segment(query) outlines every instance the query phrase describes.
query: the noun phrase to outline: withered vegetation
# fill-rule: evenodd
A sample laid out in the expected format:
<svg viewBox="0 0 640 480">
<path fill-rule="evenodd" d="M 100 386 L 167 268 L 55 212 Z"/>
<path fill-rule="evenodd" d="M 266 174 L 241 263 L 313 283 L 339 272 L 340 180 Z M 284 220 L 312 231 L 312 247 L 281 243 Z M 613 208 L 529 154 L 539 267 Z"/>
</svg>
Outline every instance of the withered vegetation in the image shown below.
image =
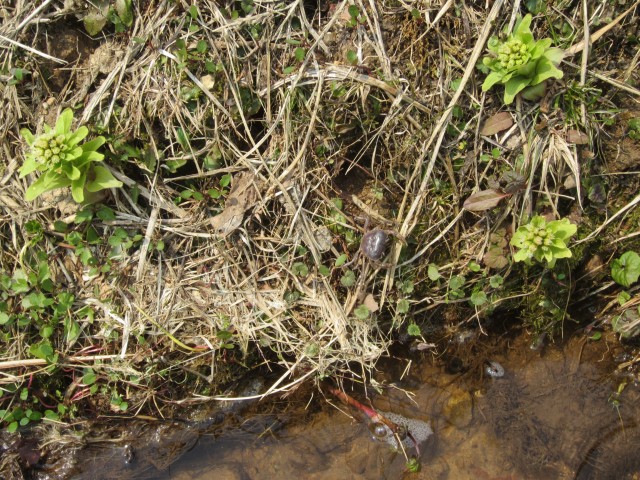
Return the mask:
<svg viewBox="0 0 640 480">
<path fill-rule="evenodd" d="M 598 2 L 585 12 L 567 2 L 554 2 L 532 24 L 535 36 L 551 38 L 566 51 L 563 80 L 550 83 L 541 102 L 518 101 L 506 108 L 499 87 L 484 94 L 477 65 L 486 53 L 486 42 L 525 13 L 508 2 L 393 1 L 194 1 L 134 1 L 131 27 L 109 21 L 100 33 L 89 37 L 82 24 L 93 8 L 90 2 L 9 0 L 0 7 L 0 266 L 1 270 L 0 407 L 10 413 L 22 400 L 16 394 L 26 388 L 39 408 L 54 408 L 62 421 L 88 410 L 173 415 L 173 406 L 218 398 L 230 380 L 261 364 L 280 373 L 265 394 L 290 390 L 303 381 L 343 375 L 364 379 L 394 340 L 411 332 L 419 350 L 428 346 L 436 327 L 451 333 L 464 324 L 484 328 L 492 315 L 508 311 L 538 333 L 559 331 L 572 299 L 586 298 L 609 280 L 607 268 L 585 266 L 600 247 L 611 253 L 638 245 L 637 179 L 637 156 L 623 165 L 603 148 L 603 140 L 624 138 L 624 121 L 606 130 L 627 107 L 638 114 L 638 11 Z M 123 184 L 89 206 L 77 206 L 63 189 L 26 203 L 23 192 L 36 177 L 17 175 L 27 149 L 19 128 L 39 132 L 69 106 L 74 109 L 77 123 L 106 138 L 104 163 Z M 512 263 L 508 241 L 513 231 L 536 213 L 569 220 L 579 225 L 579 239 L 570 245 L 575 254 L 553 273 Z M 362 232 L 373 227 L 390 231 L 387 257 L 378 265 L 357 254 Z M 55 311 L 64 292 L 74 296 L 62 312 Z M 33 309 L 33 294 L 55 302 Z M 582 39 L 606 27 L 587 49 Z M 590 281 L 572 285 L 571 272 Z"/>
</svg>

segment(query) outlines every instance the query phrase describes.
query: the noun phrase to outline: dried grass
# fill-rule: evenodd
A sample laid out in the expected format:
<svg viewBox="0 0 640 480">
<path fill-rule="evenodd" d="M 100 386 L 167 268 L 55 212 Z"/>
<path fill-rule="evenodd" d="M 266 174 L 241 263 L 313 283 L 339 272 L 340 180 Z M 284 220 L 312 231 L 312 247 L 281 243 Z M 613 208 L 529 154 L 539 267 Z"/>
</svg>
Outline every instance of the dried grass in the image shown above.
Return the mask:
<svg viewBox="0 0 640 480">
<path fill-rule="evenodd" d="M 365 377 L 388 348 L 401 317 L 395 314 L 395 302 L 402 297 L 397 285 L 401 279 L 414 279 L 420 296 L 412 299 L 418 311 L 430 318 L 447 303 L 445 285 L 430 285 L 425 270 L 430 263 L 439 263 L 444 277 L 464 272 L 470 260 L 481 261 L 490 234 L 509 216 L 514 224 L 528 215 L 543 197 L 557 210 L 567 172 L 579 178 L 577 151 L 558 133 L 535 135 L 533 112 L 516 111 L 520 126 L 501 139 L 482 139 L 479 134 L 479 123 L 502 107 L 480 91 L 475 67 L 489 36 L 518 13 L 495 1 L 491 10 L 472 3 L 454 7 L 453 2 L 355 2 L 363 20 L 357 28 L 348 28 L 348 3 L 254 1 L 252 12 L 232 20 L 217 1 L 198 1 L 198 18 L 191 18 L 186 2 L 140 1 L 131 32 L 102 38 L 82 55 L 58 49 L 45 39 L 56 28 L 77 28 L 73 19 L 87 11 L 82 2 L 45 2 L 37 8 L 29 2 L 11 1 L 0 26 L 0 67 L 3 77 L 0 121 L 2 269 L 11 275 L 28 240 L 24 223 L 36 219 L 47 226 L 68 215 L 40 201 L 28 205 L 23 199 L 28 180 L 17 178 L 24 150 L 17 127 L 40 128 L 45 119 L 51 124 L 62 107 L 75 106 L 80 123 L 105 126 L 110 138 L 141 148 L 152 161 L 132 157 L 110 166 L 126 187 L 111 193 L 116 218 L 97 227 L 106 238 L 117 225 L 144 235 L 140 247 L 118 260 L 115 273 L 88 280 L 68 265 L 83 269 L 49 229 L 46 249 L 55 257 L 58 284 L 73 291 L 79 305 L 94 305 L 100 316 L 94 324 L 85 323 L 82 339 L 66 352 L 65 364 L 72 367 L 120 368 L 162 384 L 165 375 L 188 373 L 196 377 L 175 402 L 216 398 L 200 394 L 208 383 L 216 386 L 228 378 L 230 356 L 218 332 L 230 331 L 238 348 L 254 362 L 280 363 L 285 372 L 268 392 L 286 390 L 305 378 L 349 373 Z M 329 247 L 324 242 L 336 196 L 345 199 L 346 229 L 361 230 L 356 217 L 384 218 L 399 230 L 386 269 L 359 260 L 355 269 L 360 278 L 355 289 L 340 286 L 341 269 L 325 277 L 317 271 L 322 264 L 330 267 L 346 247 L 334 230 Z M 474 218 L 460 210 L 461 201 L 504 169 L 523 170 L 528 179 L 528 189 L 510 200 L 500 217 Z M 209 201 L 172 202 L 190 184 L 204 193 L 228 173 L 250 193 L 237 194 L 242 208 Z M 13 328 L 0 365 L 11 372 L 0 383 L 14 382 L 33 373 L 20 331 Z M 368 320 L 358 320 L 351 312 L 370 293 L 380 307 Z M 27 84 L 7 85 L 8 71 L 17 64 L 32 72 Z M 478 163 L 487 141 L 502 147 L 503 155 L 485 166 Z M 454 108 L 463 106 L 466 125 L 452 131 Z M 41 76 L 69 76 L 64 86 L 56 90 Z M 94 346 L 103 345 L 102 367 L 93 356 L 78 359 Z M 360 65 L 348 65 L 346 50 L 355 51 Z M 171 174 L 168 164 L 184 160 L 185 168 Z M 294 50 L 299 43 L 306 51 L 302 62 L 296 60 Z M 300 275 L 295 266 L 298 261 L 308 266 L 309 275 Z M 162 238 L 167 246 L 163 252 L 149 248 Z M 207 54 L 195 53 L 199 41 L 207 43 Z M 213 169 L 205 163 L 207 156 L 220 160 Z M 516 164 L 519 151 L 524 151 L 524 167 Z M 412 19 L 411 9 L 417 9 L 423 21 Z M 182 58 L 181 42 L 192 57 Z M 58 61 L 69 62 L 66 71 L 57 66 Z M 458 91 L 449 86 L 459 78 Z M 190 138 L 185 146 L 180 131 Z"/>
</svg>

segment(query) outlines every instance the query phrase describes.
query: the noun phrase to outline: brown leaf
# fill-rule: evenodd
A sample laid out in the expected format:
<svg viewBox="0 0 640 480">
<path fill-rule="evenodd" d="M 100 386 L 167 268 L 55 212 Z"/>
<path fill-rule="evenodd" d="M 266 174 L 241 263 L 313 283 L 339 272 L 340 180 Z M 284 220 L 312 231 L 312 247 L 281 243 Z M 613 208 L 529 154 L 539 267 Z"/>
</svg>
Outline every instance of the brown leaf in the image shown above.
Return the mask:
<svg viewBox="0 0 640 480">
<path fill-rule="evenodd" d="M 378 303 L 375 299 L 372 294 L 368 294 L 365 298 L 363 304 L 368 308 L 371 313 L 378 311 L 379 307 Z"/>
<path fill-rule="evenodd" d="M 504 198 L 509 196 L 510 194 L 494 189 L 488 189 L 486 190 L 478 191 L 467 198 L 462 207 L 469 211 L 482 211 L 490 209 L 498 205 L 499 202 Z"/>
<path fill-rule="evenodd" d="M 487 119 L 484 123 L 479 133 L 486 136 L 493 135 L 502 131 L 509 129 L 513 124 L 513 118 L 509 112 L 500 112 Z"/>
<path fill-rule="evenodd" d="M 496 246 L 504 249 L 507 245 L 506 232 L 504 228 L 500 228 L 495 232 L 491 233 L 489 238 L 489 242 L 492 246 Z"/>
<path fill-rule="evenodd" d="M 483 261 L 486 266 L 493 269 L 501 269 L 508 265 L 508 260 L 505 255 L 502 247 L 496 246 L 491 246 L 483 258 Z"/>
<path fill-rule="evenodd" d="M 245 211 L 253 207 L 258 197 L 258 191 L 256 186 L 255 177 L 251 172 L 244 172 L 234 176 L 233 181 L 233 185 L 225 203 L 225 207 L 223 211 L 211 219 L 211 223 L 216 232 L 225 236 L 231 233 L 241 225 Z"/>
<path fill-rule="evenodd" d="M 589 143 L 589 139 L 588 135 L 582 132 L 577 130 L 572 129 L 567 131 L 566 138 L 567 142 L 579 145 L 584 145 Z"/>
</svg>

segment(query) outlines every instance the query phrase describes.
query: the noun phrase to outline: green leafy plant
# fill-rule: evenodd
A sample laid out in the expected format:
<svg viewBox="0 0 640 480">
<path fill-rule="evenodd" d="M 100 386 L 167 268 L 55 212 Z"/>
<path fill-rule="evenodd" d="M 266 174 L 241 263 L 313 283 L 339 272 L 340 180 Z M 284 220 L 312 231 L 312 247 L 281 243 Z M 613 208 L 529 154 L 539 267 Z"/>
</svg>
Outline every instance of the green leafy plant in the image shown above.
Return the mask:
<svg viewBox="0 0 640 480">
<path fill-rule="evenodd" d="M 355 272 L 349 269 L 347 269 L 347 270 L 342 276 L 340 280 L 341 285 L 346 288 L 352 287 L 356 282 L 356 277 Z"/>
<path fill-rule="evenodd" d="M 104 137 L 100 136 L 86 143 L 81 143 L 88 133 L 88 129 L 83 126 L 74 131 L 71 130 L 73 115 L 71 109 L 65 109 L 58 118 L 53 129 L 45 124 L 43 133 L 36 136 L 26 128 L 20 131 L 30 147 L 23 165 L 19 170 L 21 178 L 35 171 L 41 172 L 40 177 L 28 187 L 25 196 L 26 200 L 31 201 L 47 191 L 71 186 L 72 198 L 79 203 L 85 201 L 85 190 L 92 193 L 108 188 L 121 187 L 122 183 L 116 180 L 107 168 L 93 164 L 103 160 L 104 156 L 96 150 L 105 142 Z"/>
<path fill-rule="evenodd" d="M 633 251 L 628 251 L 623 254 L 612 262 L 611 267 L 611 275 L 615 282 L 627 288 L 629 288 L 631 284 L 637 281 L 640 276 L 640 255 Z"/>
<path fill-rule="evenodd" d="M 329 212 L 329 221 L 327 226 L 332 232 L 342 236 L 348 246 L 353 246 L 357 244 L 357 235 L 355 231 L 348 226 L 348 221 L 346 216 L 343 212 L 343 201 L 339 198 L 334 198 L 332 201 L 332 207 Z"/>
<path fill-rule="evenodd" d="M 407 332 L 410 336 L 419 337 L 422 335 L 421 329 L 418 325 L 414 323 L 410 323 L 407 327 Z"/>
<path fill-rule="evenodd" d="M 640 118 L 633 118 L 628 121 L 628 129 L 629 127 L 628 135 L 631 139 L 636 140 L 640 140 Z"/>
<path fill-rule="evenodd" d="M 465 293 L 463 288 L 466 281 L 466 277 L 459 275 L 453 275 L 449 280 L 447 296 L 447 300 L 453 300 L 460 299 L 465 297 Z"/>
<path fill-rule="evenodd" d="M 133 25 L 134 15 L 132 0 L 116 0 L 112 6 L 110 0 L 98 0 L 90 3 L 92 6 L 86 14 L 83 19 L 85 29 L 89 35 L 94 36 L 101 32 L 109 20 L 115 27 L 116 32 L 122 32 Z"/>
<path fill-rule="evenodd" d="M 363 23 L 365 20 L 361 13 L 359 8 L 355 5 L 351 5 L 348 7 L 348 11 L 350 18 L 347 24 L 348 27 L 355 28 L 359 23 Z"/>
<path fill-rule="evenodd" d="M 370 317 L 370 313 L 371 313 L 369 309 L 366 305 L 363 304 L 354 309 L 354 314 L 357 319 L 361 320 L 365 320 Z"/>
<path fill-rule="evenodd" d="M 546 80 L 553 78 L 562 78 L 563 72 L 557 68 L 563 57 L 563 51 L 558 48 L 551 48 L 552 40 L 548 38 L 536 41 L 533 36 L 530 29 L 532 18 L 529 14 L 518 21 L 512 34 L 504 42 L 496 37 L 491 37 L 488 43 L 489 56 L 484 57 L 479 68 L 488 75 L 482 86 L 482 90 L 486 91 L 496 84 L 501 84 L 505 86 L 504 100 L 505 104 L 511 104 L 517 94 L 521 92 L 525 99 L 534 100 L 544 95 Z"/>
<path fill-rule="evenodd" d="M 566 244 L 567 240 L 576 233 L 577 227 L 565 218 L 548 222 L 541 216 L 534 216 L 528 224 L 519 227 L 511 239 L 511 245 L 519 249 L 513 256 L 514 261 L 518 262 L 523 261 L 530 265 L 532 258 L 541 263 L 545 259 L 550 269 L 554 267 L 557 259 L 564 258 L 570 258 L 572 253 Z"/>
<path fill-rule="evenodd" d="M 477 290 L 473 291 L 470 297 L 470 303 L 475 306 L 478 307 L 483 305 L 487 303 L 488 299 L 488 298 L 485 292 L 481 290 Z"/>
<path fill-rule="evenodd" d="M 407 472 L 412 473 L 416 473 L 420 471 L 421 467 L 420 461 L 416 458 L 412 457 L 407 460 L 406 464 L 406 468 Z"/>
</svg>

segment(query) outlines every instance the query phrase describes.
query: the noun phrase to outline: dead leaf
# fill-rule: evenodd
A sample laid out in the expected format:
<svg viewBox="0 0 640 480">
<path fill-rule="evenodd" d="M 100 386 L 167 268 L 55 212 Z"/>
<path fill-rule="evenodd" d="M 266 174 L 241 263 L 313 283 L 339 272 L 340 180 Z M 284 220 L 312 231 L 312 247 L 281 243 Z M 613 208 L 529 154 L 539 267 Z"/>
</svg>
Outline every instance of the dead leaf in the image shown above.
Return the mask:
<svg viewBox="0 0 640 480">
<path fill-rule="evenodd" d="M 509 112 L 501 112 L 492 116 L 485 121 L 479 133 L 486 136 L 493 135 L 502 131 L 509 129 L 513 124 L 513 118 Z"/>
<path fill-rule="evenodd" d="M 214 78 L 210 75 L 204 75 L 200 80 L 203 85 L 206 89 L 211 90 L 215 85 Z"/>
<path fill-rule="evenodd" d="M 577 184 L 575 178 L 572 174 L 568 174 L 565 179 L 563 185 L 565 189 L 569 189 L 576 188 Z"/>
<path fill-rule="evenodd" d="M 314 238 L 319 252 L 322 253 L 329 251 L 331 249 L 333 240 L 333 236 L 329 229 L 325 226 L 320 226 L 314 233 Z"/>
<path fill-rule="evenodd" d="M 484 211 L 493 208 L 498 205 L 503 198 L 510 196 L 509 194 L 497 189 L 487 189 L 475 193 L 468 197 L 462 207 L 469 211 Z"/>
<path fill-rule="evenodd" d="M 368 309 L 371 313 L 375 312 L 379 309 L 379 305 L 377 301 L 375 299 L 372 294 L 368 294 L 365 298 L 363 303 Z"/>
<path fill-rule="evenodd" d="M 411 350 L 415 350 L 422 351 L 433 348 L 436 348 L 436 344 L 432 343 L 418 342 L 417 343 L 411 346 Z"/>
<path fill-rule="evenodd" d="M 508 260 L 505 255 L 503 247 L 497 246 L 491 246 L 483 258 L 483 261 L 486 266 L 493 269 L 501 269 L 508 265 Z"/>
<path fill-rule="evenodd" d="M 243 172 L 233 177 L 233 185 L 225 203 L 225 207 L 223 211 L 211 219 L 211 223 L 216 232 L 225 236 L 236 230 L 241 224 L 244 217 L 244 213 L 254 205 L 258 198 L 258 192 L 255 176 L 249 172 Z"/>
<path fill-rule="evenodd" d="M 504 249 L 507 245 L 506 233 L 505 229 L 501 228 L 495 232 L 491 233 L 489 239 L 489 243 L 493 246 L 497 246 Z"/>
<path fill-rule="evenodd" d="M 521 174 L 515 171 L 510 170 L 505 172 L 501 177 L 501 180 L 504 184 L 504 192 L 509 194 L 513 194 L 518 192 L 522 190 L 526 187 L 527 179 Z"/>
<path fill-rule="evenodd" d="M 589 143 L 589 139 L 588 135 L 578 130 L 571 129 L 567 131 L 566 138 L 567 142 L 579 145 L 585 145 Z"/>
</svg>

